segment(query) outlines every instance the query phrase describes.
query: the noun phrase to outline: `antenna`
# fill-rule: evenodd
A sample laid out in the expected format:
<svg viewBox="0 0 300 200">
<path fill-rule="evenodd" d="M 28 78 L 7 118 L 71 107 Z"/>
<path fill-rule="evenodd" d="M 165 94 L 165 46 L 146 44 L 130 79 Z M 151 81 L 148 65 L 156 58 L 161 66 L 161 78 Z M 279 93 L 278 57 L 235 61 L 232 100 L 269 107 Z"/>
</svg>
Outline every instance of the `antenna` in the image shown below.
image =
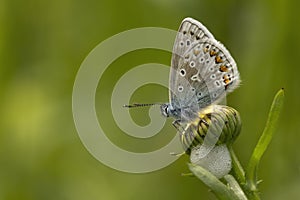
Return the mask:
<svg viewBox="0 0 300 200">
<path fill-rule="evenodd" d="M 131 105 L 123 105 L 123 107 L 130 108 L 139 107 L 143 107 L 155 105 L 162 105 L 159 103 L 146 103 L 148 104 L 142 103 L 135 103 Z"/>
</svg>

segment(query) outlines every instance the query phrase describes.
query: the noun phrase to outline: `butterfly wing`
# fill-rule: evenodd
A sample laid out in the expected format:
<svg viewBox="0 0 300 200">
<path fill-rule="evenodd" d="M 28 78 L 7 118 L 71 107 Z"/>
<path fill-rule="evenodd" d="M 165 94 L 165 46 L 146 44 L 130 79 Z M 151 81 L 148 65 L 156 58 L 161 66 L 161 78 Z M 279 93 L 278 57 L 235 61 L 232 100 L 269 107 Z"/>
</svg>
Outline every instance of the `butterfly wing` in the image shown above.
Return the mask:
<svg viewBox="0 0 300 200">
<path fill-rule="evenodd" d="M 227 49 L 223 45 L 217 41 L 213 39 L 209 39 L 203 42 L 200 42 L 187 51 L 185 55 L 186 59 L 185 64 L 181 66 L 183 69 L 188 70 L 192 63 L 196 63 L 193 70 L 193 74 L 189 74 L 189 76 L 185 78 L 194 89 L 195 87 L 195 94 L 197 97 L 197 101 L 201 109 L 209 104 L 218 102 L 223 97 L 228 93 L 232 91 L 238 86 L 240 82 L 240 78 L 238 70 L 236 64 L 234 60 Z M 210 102 L 206 102 L 207 99 L 210 99 Z"/>
<path fill-rule="evenodd" d="M 171 64 L 171 68 L 169 80 L 170 80 L 169 84 L 170 90 L 169 97 L 169 101 L 174 109 L 180 108 L 183 101 L 184 96 L 178 90 L 179 81 L 182 85 L 182 81 L 178 79 L 180 75 L 179 67 L 185 64 L 184 60 L 184 56 L 188 50 L 191 46 L 199 41 L 204 41 L 210 38 L 214 38 L 212 34 L 208 31 L 206 27 L 196 20 L 189 18 L 185 18 L 182 22 L 179 28 L 174 44 Z M 186 85 L 189 82 L 184 81 Z"/>
<path fill-rule="evenodd" d="M 239 85 L 239 73 L 236 64 L 234 60 L 226 48 L 222 44 L 215 40 L 211 33 L 199 22 L 190 18 L 188 18 L 183 20 L 176 38 L 173 50 L 170 78 L 170 102 L 173 108 L 181 110 L 181 114 L 186 118 L 192 118 L 197 115 L 197 112 L 203 108 L 213 103 L 217 102 L 229 92 L 234 90 Z"/>
</svg>

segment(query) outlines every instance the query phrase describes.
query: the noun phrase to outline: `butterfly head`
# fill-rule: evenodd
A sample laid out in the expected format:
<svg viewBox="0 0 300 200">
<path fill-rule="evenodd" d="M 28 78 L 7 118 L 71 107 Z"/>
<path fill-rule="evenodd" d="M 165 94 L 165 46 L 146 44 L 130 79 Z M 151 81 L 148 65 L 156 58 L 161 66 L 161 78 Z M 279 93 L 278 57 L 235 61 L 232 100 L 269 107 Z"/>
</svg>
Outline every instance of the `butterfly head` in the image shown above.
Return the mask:
<svg viewBox="0 0 300 200">
<path fill-rule="evenodd" d="M 160 107 L 161 113 L 164 117 L 169 117 L 170 115 L 169 116 L 170 110 L 170 104 L 166 103 L 164 105 L 163 103 Z"/>
<path fill-rule="evenodd" d="M 162 103 L 160 107 L 161 113 L 164 117 L 172 117 L 176 119 L 179 119 L 180 118 L 181 110 L 179 108 L 175 109 L 174 109 L 170 103 L 164 103 L 163 105 Z"/>
</svg>

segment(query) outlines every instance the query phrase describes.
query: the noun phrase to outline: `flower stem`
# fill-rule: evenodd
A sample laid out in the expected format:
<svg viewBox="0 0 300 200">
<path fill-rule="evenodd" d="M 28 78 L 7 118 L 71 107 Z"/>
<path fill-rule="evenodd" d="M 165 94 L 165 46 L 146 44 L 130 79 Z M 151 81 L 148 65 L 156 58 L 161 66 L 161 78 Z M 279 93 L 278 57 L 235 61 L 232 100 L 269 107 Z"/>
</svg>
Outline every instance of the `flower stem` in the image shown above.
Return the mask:
<svg viewBox="0 0 300 200">
<path fill-rule="evenodd" d="M 248 198 L 246 197 L 244 192 L 237 181 L 232 175 L 228 174 L 224 176 L 224 178 L 227 182 L 228 185 L 233 192 L 237 195 L 240 200 L 248 200 Z"/>
<path fill-rule="evenodd" d="M 232 160 L 232 173 L 233 175 L 240 185 L 246 184 L 245 183 L 245 174 L 244 170 L 237 157 L 233 149 L 232 145 L 228 146 L 229 150 Z"/>
<path fill-rule="evenodd" d="M 205 169 L 198 165 L 193 164 L 189 164 L 189 167 L 192 173 L 199 179 L 207 185 L 216 196 L 218 199 L 223 200 L 241 200 L 237 194 L 223 183 L 215 176 Z"/>
</svg>

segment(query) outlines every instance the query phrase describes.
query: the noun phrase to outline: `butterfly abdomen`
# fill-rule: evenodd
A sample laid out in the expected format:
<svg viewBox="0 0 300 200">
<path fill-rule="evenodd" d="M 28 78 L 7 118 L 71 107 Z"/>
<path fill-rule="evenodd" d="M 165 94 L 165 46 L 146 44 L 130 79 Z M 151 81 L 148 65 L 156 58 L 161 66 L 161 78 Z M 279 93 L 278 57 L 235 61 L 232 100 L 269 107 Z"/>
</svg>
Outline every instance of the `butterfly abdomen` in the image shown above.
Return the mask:
<svg viewBox="0 0 300 200">
<path fill-rule="evenodd" d="M 204 140 L 208 140 L 208 142 L 214 142 L 218 145 L 223 144 L 231 144 L 237 137 L 240 131 L 241 126 L 241 122 L 239 114 L 236 110 L 230 107 L 222 105 L 212 105 L 202 110 L 198 114 L 200 117 L 187 124 L 186 128 L 184 130 L 181 134 L 180 139 L 186 153 L 190 155 L 191 149 L 199 145 L 203 144 Z"/>
</svg>

